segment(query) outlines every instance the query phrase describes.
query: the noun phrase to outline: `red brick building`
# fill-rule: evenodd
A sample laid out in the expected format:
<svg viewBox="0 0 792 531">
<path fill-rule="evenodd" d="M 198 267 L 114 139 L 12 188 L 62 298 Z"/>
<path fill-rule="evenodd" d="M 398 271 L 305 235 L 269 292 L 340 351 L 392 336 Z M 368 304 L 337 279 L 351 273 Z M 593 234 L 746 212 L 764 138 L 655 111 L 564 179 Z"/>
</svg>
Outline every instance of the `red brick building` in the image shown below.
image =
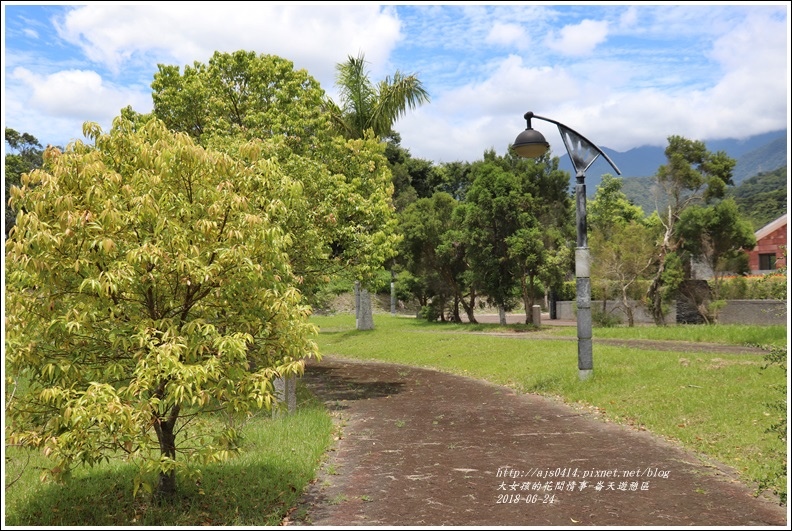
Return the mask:
<svg viewBox="0 0 792 531">
<path fill-rule="evenodd" d="M 787 234 L 787 219 L 788 215 L 785 214 L 754 233 L 758 244 L 749 254 L 749 266 L 752 274 L 763 274 L 781 267 L 786 266 Z"/>
</svg>

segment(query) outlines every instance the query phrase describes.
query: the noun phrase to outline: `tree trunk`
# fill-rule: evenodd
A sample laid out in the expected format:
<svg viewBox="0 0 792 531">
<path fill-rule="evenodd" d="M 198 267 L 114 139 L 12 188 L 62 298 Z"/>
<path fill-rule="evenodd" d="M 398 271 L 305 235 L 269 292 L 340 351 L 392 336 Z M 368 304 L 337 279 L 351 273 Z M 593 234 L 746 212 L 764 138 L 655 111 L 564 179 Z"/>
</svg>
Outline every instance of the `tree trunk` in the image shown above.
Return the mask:
<svg viewBox="0 0 792 531">
<path fill-rule="evenodd" d="M 665 317 L 662 307 L 662 276 L 665 271 L 666 257 L 671 248 L 672 222 L 670 208 L 669 206 L 669 219 L 660 249 L 658 270 L 647 292 L 648 304 L 656 325 L 661 326 L 665 325 Z"/>
<path fill-rule="evenodd" d="M 662 308 L 661 283 L 662 285 L 661 278 L 664 268 L 664 262 L 661 262 L 659 269 L 648 289 L 647 296 L 650 310 L 656 325 L 661 326 L 665 325 L 665 319 Z"/>
<path fill-rule="evenodd" d="M 627 317 L 628 321 L 628 327 L 634 327 L 634 312 L 627 295 L 627 289 L 629 285 L 622 287 L 622 303 L 624 307 L 624 311 Z"/>
<path fill-rule="evenodd" d="M 178 418 L 179 406 L 174 406 L 166 421 L 156 415 L 154 419 L 154 426 L 157 436 L 162 456 L 175 461 L 176 457 L 176 451 L 174 427 Z M 172 501 L 176 493 L 176 477 L 175 470 L 161 471 L 159 474 L 159 479 L 155 495 L 160 502 L 168 502 Z"/>
<path fill-rule="evenodd" d="M 525 324 L 535 324 L 533 320 L 533 308 L 536 298 L 534 293 L 535 275 L 529 274 L 528 276 L 528 282 L 526 282 L 526 275 L 521 276 L 521 286 L 523 302 L 526 316 Z"/>
<path fill-rule="evenodd" d="M 469 303 L 465 301 L 464 297 L 460 296 L 460 300 L 463 306 L 463 308 L 467 316 L 469 323 L 476 324 L 478 323 L 474 315 L 475 301 L 475 292 L 471 289 L 470 295 L 470 299 Z"/>
<path fill-rule="evenodd" d="M 505 326 L 507 325 L 506 318 L 506 312 L 504 304 L 500 304 L 499 306 L 498 304 L 499 322 L 500 326 Z"/>
<path fill-rule="evenodd" d="M 462 322 L 459 311 L 460 299 L 459 295 L 455 294 L 454 296 L 453 313 L 453 322 L 460 323 Z"/>
</svg>

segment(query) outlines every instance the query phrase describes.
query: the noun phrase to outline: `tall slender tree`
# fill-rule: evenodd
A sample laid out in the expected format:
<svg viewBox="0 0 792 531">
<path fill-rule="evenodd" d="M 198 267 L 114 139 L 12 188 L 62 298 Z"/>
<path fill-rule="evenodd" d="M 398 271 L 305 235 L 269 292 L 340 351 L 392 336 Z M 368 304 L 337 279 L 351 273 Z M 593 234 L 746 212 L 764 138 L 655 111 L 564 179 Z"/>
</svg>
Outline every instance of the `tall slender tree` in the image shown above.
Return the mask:
<svg viewBox="0 0 792 531">
<path fill-rule="evenodd" d="M 668 145 L 665 151 L 667 163 L 659 168 L 656 177 L 658 189 L 668 199 L 668 205 L 665 213 L 659 216 L 664 232 L 658 248 L 658 270 L 647 292 L 649 307 L 657 324 L 665 324 L 663 305 L 668 296 L 676 290 L 680 280 L 684 278 L 683 271 L 670 269 L 671 264 L 683 264 L 678 255 L 679 241 L 675 236 L 677 223 L 683 210 L 691 205 L 707 203 L 721 198 L 725 195 L 728 185 L 733 185 L 732 172 L 736 162 L 721 151 L 714 153 L 707 150 L 703 142 L 690 140 L 680 136 L 673 135 L 668 138 Z"/>
<path fill-rule="evenodd" d="M 429 101 L 429 95 L 419 78 L 414 74 L 407 75 L 397 70 L 394 74 L 377 83 L 373 82 L 367 69 L 364 54 L 360 53 L 357 57 L 349 56 L 347 61 L 336 65 L 336 84 L 340 92 L 340 103 L 328 101 L 328 106 L 333 120 L 341 134 L 349 138 L 356 139 L 373 137 L 380 140 L 393 135 L 393 124 L 409 110 Z M 369 328 L 373 322 L 370 314 L 361 317 L 358 313 L 358 322 L 368 323 L 364 328 Z M 364 305 L 370 311 L 371 305 Z"/>
</svg>

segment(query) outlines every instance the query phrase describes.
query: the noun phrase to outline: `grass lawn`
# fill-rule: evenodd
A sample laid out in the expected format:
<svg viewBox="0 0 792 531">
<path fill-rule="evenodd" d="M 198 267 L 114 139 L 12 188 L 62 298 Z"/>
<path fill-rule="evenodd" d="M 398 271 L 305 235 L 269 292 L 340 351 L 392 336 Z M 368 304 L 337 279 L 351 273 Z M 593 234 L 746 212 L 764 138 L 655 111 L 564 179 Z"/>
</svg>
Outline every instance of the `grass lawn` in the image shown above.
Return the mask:
<svg viewBox="0 0 792 531">
<path fill-rule="evenodd" d="M 649 431 L 735 468 L 747 483 L 759 482 L 786 459 L 786 444 L 767 430 L 780 414 L 767 405 L 782 396 L 773 386 L 786 386 L 786 374 L 777 366 L 762 369 L 766 364 L 763 355 L 701 353 L 687 343 L 706 342 L 743 345 L 785 346 L 788 338 L 785 326 L 694 325 L 604 328 L 594 329 L 594 377 L 582 383 L 577 376 L 577 341 L 557 339 L 577 335 L 574 327 L 545 327 L 540 331 L 525 326 L 507 327 L 524 333 L 492 335 L 484 332 L 505 331 L 496 325 L 473 325 L 430 323 L 413 318 L 376 314 L 374 331 L 356 332 L 354 315 L 314 316 L 313 321 L 321 330 L 318 341 L 322 354 L 376 360 L 420 366 L 478 378 L 527 392 L 551 395 L 615 421 Z M 597 338 L 666 340 L 684 342 L 677 351 L 645 350 L 597 343 Z M 772 481 L 771 490 L 786 493 L 785 478 Z"/>
<path fill-rule="evenodd" d="M 250 421 L 245 428 L 242 455 L 223 463 L 205 467 L 200 485 L 183 478 L 178 483 L 177 501 L 172 507 L 152 504 L 150 495 L 140 494 L 135 498 L 132 493 L 135 470 L 132 465 L 114 462 L 87 469 L 77 469 L 68 483 L 62 485 L 39 482 L 40 468 L 47 464 L 40 454 L 7 447 L 5 467 L 5 525 L 22 526 L 90 526 L 109 527 L 134 525 L 155 526 L 278 526 L 314 476 L 331 442 L 335 428 L 327 409 L 298 384 L 298 411 L 292 415 L 273 418 L 264 412 Z"/>
</svg>

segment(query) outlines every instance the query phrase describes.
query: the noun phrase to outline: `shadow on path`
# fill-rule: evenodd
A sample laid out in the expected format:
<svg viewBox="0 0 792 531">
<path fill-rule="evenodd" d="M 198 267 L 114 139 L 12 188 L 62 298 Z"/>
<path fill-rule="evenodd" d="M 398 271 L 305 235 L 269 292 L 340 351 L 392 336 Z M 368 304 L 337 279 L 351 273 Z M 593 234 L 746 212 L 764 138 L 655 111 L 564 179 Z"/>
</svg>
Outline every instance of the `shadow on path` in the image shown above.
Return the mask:
<svg viewBox="0 0 792 531">
<path fill-rule="evenodd" d="M 338 371 L 338 367 L 322 364 L 317 364 L 311 366 L 304 376 L 303 381 L 315 395 L 319 396 L 328 408 L 332 410 L 349 409 L 342 402 L 375 398 L 381 398 L 400 393 L 404 386 L 404 382 L 392 381 L 364 381 L 359 378 L 346 377 Z"/>
</svg>

